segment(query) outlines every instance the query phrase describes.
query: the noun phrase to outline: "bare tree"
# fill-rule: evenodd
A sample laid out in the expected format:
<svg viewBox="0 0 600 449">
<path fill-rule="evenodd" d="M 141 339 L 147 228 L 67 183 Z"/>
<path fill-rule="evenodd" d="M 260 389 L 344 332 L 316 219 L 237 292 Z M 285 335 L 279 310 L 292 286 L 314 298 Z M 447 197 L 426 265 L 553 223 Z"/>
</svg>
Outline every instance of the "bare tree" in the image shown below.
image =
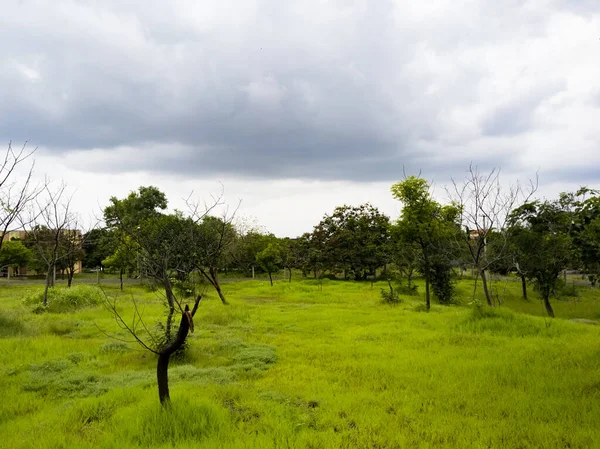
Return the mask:
<svg viewBox="0 0 600 449">
<path fill-rule="evenodd" d="M 461 210 L 461 222 L 465 229 L 464 239 L 461 244 L 466 245 L 471 262 L 476 273 L 475 282 L 475 289 L 477 284 L 477 278 L 481 277 L 482 284 L 487 303 L 490 307 L 494 305 L 487 275 L 489 268 L 501 258 L 505 256 L 509 242 L 508 217 L 511 211 L 518 206 L 528 201 L 537 189 L 537 175 L 535 182 L 530 181 L 528 189 L 524 190 L 520 184 L 502 186 L 500 178 L 500 170 L 495 168 L 486 174 L 480 173 L 478 167 L 471 164 L 464 180 L 460 185 L 453 180 L 453 191 L 448 194 Z M 496 239 L 493 252 L 488 251 L 488 241 L 491 237 Z"/>
<path fill-rule="evenodd" d="M 213 198 L 214 206 L 210 208 L 206 206 L 202 209 L 188 199 L 186 202 L 195 225 L 194 240 L 193 244 L 196 249 L 193 266 L 213 287 L 224 305 L 228 304 L 219 283 L 218 270 L 226 265 L 231 256 L 231 252 L 236 236 L 236 230 L 233 224 L 240 202 L 231 215 L 227 207 L 219 217 L 212 216 L 207 214 L 216 206 L 222 204 L 222 194 L 217 198 Z"/>
<path fill-rule="evenodd" d="M 182 315 L 177 332 L 174 338 L 165 338 L 149 329 L 143 319 L 143 312 L 139 309 L 134 297 L 131 298 L 134 308 L 133 316 L 130 324 L 118 311 L 116 299 L 111 299 L 105 295 L 105 305 L 115 318 L 118 325 L 132 336 L 136 342 L 146 350 L 158 355 L 157 368 L 157 383 L 160 403 L 166 407 L 170 402 L 168 375 L 168 368 L 171 355 L 182 348 L 190 332 L 194 331 L 193 319 L 203 295 L 197 295 L 191 311 L 186 303 L 185 307 L 173 294 L 174 303 Z M 110 337 L 129 343 L 132 341 L 122 339 L 106 334 Z"/>
<path fill-rule="evenodd" d="M 23 213 L 31 202 L 34 201 L 40 190 L 36 187 L 32 187 L 32 176 L 35 163 L 33 155 L 37 149 L 27 150 L 27 142 L 22 146 L 20 150 L 14 150 L 10 141 L 4 157 L 0 163 L 0 248 L 5 237 L 8 232 L 15 223 L 22 224 L 24 220 Z M 24 177 L 18 173 L 19 166 L 30 162 L 27 173 Z"/>
<path fill-rule="evenodd" d="M 74 228 L 78 223 L 77 217 L 71 210 L 72 195 L 68 196 L 66 192 L 67 185 L 63 182 L 54 189 L 46 180 L 39 195 L 34 199 L 35 206 L 30 212 L 28 223 L 33 226 L 27 232 L 27 241 L 33 246 L 33 250 L 46 267 L 46 280 L 43 298 L 43 306 L 47 305 L 48 290 L 55 285 L 57 265 L 78 249 L 80 245 L 74 244 L 64 244 L 72 239 L 78 231 Z"/>
</svg>

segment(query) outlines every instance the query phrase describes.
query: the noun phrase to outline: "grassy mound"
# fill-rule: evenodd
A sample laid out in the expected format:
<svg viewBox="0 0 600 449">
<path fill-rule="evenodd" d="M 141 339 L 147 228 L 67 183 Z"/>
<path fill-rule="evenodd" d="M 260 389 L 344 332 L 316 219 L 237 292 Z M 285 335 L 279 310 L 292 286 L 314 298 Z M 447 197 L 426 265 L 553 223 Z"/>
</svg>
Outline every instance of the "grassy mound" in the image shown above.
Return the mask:
<svg viewBox="0 0 600 449">
<path fill-rule="evenodd" d="M 70 288 L 56 287 L 48 290 L 48 297 L 47 306 L 43 307 L 43 290 L 36 291 L 24 298 L 23 304 L 31 308 L 34 313 L 40 313 L 46 311 L 54 313 L 66 313 L 89 307 L 97 306 L 102 302 L 104 298 L 102 290 L 96 286 L 78 285 Z"/>
</svg>

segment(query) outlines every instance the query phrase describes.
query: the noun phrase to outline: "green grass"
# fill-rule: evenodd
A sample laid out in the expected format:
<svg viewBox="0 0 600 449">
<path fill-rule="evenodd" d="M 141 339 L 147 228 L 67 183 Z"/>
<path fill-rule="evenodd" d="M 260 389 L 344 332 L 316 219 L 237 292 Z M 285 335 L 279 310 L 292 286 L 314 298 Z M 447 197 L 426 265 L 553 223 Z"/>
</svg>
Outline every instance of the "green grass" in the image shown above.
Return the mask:
<svg viewBox="0 0 600 449">
<path fill-rule="evenodd" d="M 307 280 L 289 283 L 280 281 L 273 287 L 263 280 L 222 284 L 231 306 L 223 306 L 211 291 L 200 305 L 186 352 L 173 358 L 169 374 L 173 407 L 164 411 L 159 405 L 155 382 L 155 356 L 105 335 L 126 336 L 103 307 L 72 308 L 35 314 L 22 301 L 43 286 L 2 286 L 0 297 L 0 448 L 349 448 L 591 448 L 600 445 L 600 326 L 571 322 L 571 318 L 599 319 L 598 290 L 581 287 L 578 296 L 552 300 L 558 319 L 545 319 L 543 306 L 531 290 L 528 303 L 519 298 L 519 282 L 495 283 L 502 306 L 495 309 L 474 305 L 482 302 L 480 287 L 474 302 L 472 281 L 464 280 L 457 285 L 459 304 L 445 307 L 434 304 L 430 313 L 423 312 L 422 297 L 401 296 L 402 302 L 394 306 L 382 304 L 380 290 L 387 284 Z M 132 317 L 131 294 L 135 295 L 149 325 L 154 325 L 164 311 L 157 296 L 138 286 L 129 286 L 117 303 L 124 316 Z M 120 295 L 115 285 L 105 287 L 108 295 Z"/>
</svg>

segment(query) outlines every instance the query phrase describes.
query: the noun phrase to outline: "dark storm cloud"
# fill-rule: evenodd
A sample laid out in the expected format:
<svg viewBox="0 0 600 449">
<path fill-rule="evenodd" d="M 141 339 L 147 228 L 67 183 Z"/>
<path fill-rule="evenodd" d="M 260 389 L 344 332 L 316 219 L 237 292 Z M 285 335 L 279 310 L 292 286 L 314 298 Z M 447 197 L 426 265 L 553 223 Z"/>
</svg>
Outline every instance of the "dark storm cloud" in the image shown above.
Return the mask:
<svg viewBox="0 0 600 449">
<path fill-rule="evenodd" d="M 505 39 L 527 39 L 532 32 L 537 37 L 546 29 L 539 12 L 513 1 L 506 11 L 485 2 L 474 2 L 471 9 L 458 10 L 444 0 L 420 7 L 412 3 L 344 1 L 291 4 L 284 2 L 176 2 L 62 2 L 10 1 L 0 19 L 0 103 L 0 138 L 31 141 L 49 152 L 68 156 L 74 168 L 97 171 L 151 170 L 186 175 L 220 174 L 258 178 L 301 178 L 369 181 L 398 179 L 403 167 L 426 173 L 442 173 L 478 159 L 488 166 L 517 166 L 514 141 L 503 150 L 501 138 L 536 130 L 535 110 L 549 97 L 568 88 L 564 82 L 556 89 L 539 91 L 538 84 L 555 86 L 560 75 L 548 77 L 534 69 L 520 75 L 509 63 L 494 60 L 505 53 Z M 546 14 L 571 8 L 567 2 L 560 2 Z"/>
</svg>

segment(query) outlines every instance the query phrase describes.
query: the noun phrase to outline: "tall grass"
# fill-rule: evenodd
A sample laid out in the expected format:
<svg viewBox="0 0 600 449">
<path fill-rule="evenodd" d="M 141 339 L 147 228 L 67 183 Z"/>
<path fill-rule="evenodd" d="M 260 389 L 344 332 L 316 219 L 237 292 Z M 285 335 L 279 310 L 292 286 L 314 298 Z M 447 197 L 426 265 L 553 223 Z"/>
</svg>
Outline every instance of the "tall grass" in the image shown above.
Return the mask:
<svg viewBox="0 0 600 449">
<path fill-rule="evenodd" d="M 273 287 L 261 281 L 223 284 L 231 306 L 223 306 L 216 295 L 209 293 L 200 305 L 186 353 L 174 357 L 170 371 L 172 408 L 160 408 L 155 383 L 156 357 L 135 345 L 108 338 L 104 332 L 126 338 L 104 307 L 71 308 L 68 314 L 33 314 L 21 299 L 31 293 L 31 286 L 0 290 L 0 348 L 0 448 L 9 448 L 301 448 L 566 448 L 592 448 L 600 441 L 598 421 L 600 414 L 600 327 L 568 321 L 573 317 L 595 319 L 597 292 L 581 288 L 577 297 L 554 300 L 557 316 L 567 318 L 547 319 L 533 292 L 528 302 L 519 298 L 519 283 L 507 284 L 500 307 L 478 306 L 480 291 L 473 300 L 471 280 L 460 281 L 457 286 L 463 306 L 433 306 L 430 314 L 422 311 L 423 296 L 403 296 L 394 308 L 381 302 L 380 290 L 387 284 L 305 280 L 278 283 Z M 163 318 L 164 310 L 157 295 L 131 285 L 117 303 L 124 316 L 133 316 L 128 294 L 134 294 L 149 326 Z M 109 295 L 121 295 L 115 287 L 106 287 Z"/>
</svg>

